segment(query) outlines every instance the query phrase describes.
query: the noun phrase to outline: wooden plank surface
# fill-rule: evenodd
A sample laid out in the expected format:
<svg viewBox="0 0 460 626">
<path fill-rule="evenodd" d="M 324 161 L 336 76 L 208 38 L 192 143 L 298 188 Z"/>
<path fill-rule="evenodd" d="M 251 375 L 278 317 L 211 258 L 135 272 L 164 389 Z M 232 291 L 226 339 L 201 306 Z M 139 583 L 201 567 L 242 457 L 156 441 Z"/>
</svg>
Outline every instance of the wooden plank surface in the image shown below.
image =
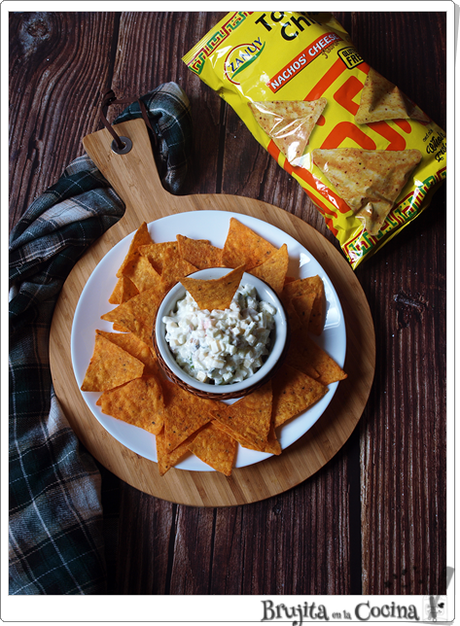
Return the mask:
<svg viewBox="0 0 460 626">
<path fill-rule="evenodd" d="M 118 548 L 110 574 L 115 594 L 238 594 L 242 593 L 285 594 L 441 594 L 445 592 L 446 548 L 445 373 L 445 275 L 446 190 L 440 188 L 427 211 L 355 272 L 368 298 L 377 331 L 377 377 L 359 427 L 343 449 L 318 474 L 284 494 L 257 503 L 221 510 L 178 506 L 147 495 L 123 483 L 116 490 L 120 498 L 107 501 L 108 523 L 117 522 Z M 10 191 L 10 225 L 22 215 L 29 203 L 57 179 L 64 166 L 82 151 L 81 137 L 99 128 L 95 106 L 101 93 L 111 86 L 119 96 L 133 96 L 172 79 L 179 83 L 190 97 L 194 127 L 195 171 L 189 182 L 187 193 L 235 193 L 274 204 L 310 223 L 335 245 L 320 216 L 299 186 L 268 157 L 229 107 L 187 70 L 180 57 L 223 15 L 219 13 L 55 13 L 11 13 L 10 18 Z M 336 13 L 367 62 L 395 83 L 445 129 L 446 43 L 444 13 L 405 12 Z"/>
</svg>

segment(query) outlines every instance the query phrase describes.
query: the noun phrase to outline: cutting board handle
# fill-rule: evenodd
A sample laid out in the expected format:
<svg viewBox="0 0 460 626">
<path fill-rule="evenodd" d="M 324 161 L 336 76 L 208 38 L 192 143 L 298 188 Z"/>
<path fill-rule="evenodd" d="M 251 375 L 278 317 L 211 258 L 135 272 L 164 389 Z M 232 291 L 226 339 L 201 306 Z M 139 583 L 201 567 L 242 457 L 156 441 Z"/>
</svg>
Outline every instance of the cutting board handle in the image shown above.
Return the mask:
<svg viewBox="0 0 460 626">
<path fill-rule="evenodd" d="M 124 153 L 118 153 L 112 148 L 113 138 L 109 131 L 105 128 L 83 138 L 82 143 L 87 153 L 113 188 L 126 204 L 126 211 L 130 208 L 148 207 L 154 209 L 164 203 L 165 197 L 171 198 L 171 196 L 162 186 L 152 151 L 150 139 L 143 119 L 140 118 L 116 124 L 117 133 L 123 138 L 127 138 L 132 144 L 131 148 Z"/>
</svg>

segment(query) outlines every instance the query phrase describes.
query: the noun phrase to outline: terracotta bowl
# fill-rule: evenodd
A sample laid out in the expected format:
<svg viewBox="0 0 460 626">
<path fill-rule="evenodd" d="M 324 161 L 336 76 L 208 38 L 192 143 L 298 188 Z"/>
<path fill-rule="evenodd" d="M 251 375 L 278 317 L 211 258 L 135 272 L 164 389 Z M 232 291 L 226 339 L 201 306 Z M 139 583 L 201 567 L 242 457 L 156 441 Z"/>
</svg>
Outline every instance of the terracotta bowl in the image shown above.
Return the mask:
<svg viewBox="0 0 460 626">
<path fill-rule="evenodd" d="M 167 328 L 162 318 L 176 308 L 176 303 L 184 297 L 186 292 L 181 283 L 177 283 L 166 295 L 161 303 L 156 316 L 153 333 L 153 343 L 159 363 L 165 374 L 175 383 L 189 392 L 204 398 L 221 400 L 232 399 L 243 397 L 263 385 L 274 376 L 281 366 L 285 358 L 288 346 L 289 333 L 287 316 L 283 306 L 275 291 L 266 283 L 248 273 L 244 273 L 240 285 L 249 284 L 256 288 L 259 299 L 267 301 L 276 308 L 275 323 L 270 352 L 263 364 L 254 374 L 243 381 L 224 385 L 218 385 L 200 382 L 188 374 L 179 366 L 174 357 L 165 338 Z M 201 270 L 190 275 L 190 277 L 202 279 L 217 279 L 231 271 L 229 268 L 218 267 Z"/>
</svg>

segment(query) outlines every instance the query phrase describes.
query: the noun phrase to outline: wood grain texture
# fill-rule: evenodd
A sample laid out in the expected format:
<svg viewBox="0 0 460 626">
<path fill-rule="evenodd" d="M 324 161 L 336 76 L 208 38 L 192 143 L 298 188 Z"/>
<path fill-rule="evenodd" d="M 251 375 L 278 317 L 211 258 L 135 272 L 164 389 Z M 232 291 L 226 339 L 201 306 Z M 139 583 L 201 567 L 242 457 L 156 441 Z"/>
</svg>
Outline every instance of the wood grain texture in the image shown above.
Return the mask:
<svg viewBox="0 0 460 626">
<path fill-rule="evenodd" d="M 64 285 L 54 313 L 50 336 L 50 361 L 55 391 L 68 419 L 86 447 L 98 460 L 126 482 L 152 495 L 178 503 L 196 506 L 230 506 L 257 501 L 286 491 L 312 475 L 327 463 L 344 444 L 356 426 L 365 406 L 373 380 L 375 361 L 375 342 L 373 325 L 365 297 L 353 272 L 341 254 L 315 230 L 296 217 L 273 206 L 258 200 L 225 194 L 197 194 L 175 197 L 163 190 L 154 162 L 145 125 L 142 118 L 116 125 L 120 135 L 132 141 L 132 148 L 126 155 L 117 155 L 111 149 L 112 138 L 106 128 L 85 137 L 83 143 L 87 152 L 104 176 L 126 203 L 126 211 L 121 220 L 99 239 L 73 269 Z M 86 405 L 75 380 L 70 349 L 73 316 L 83 287 L 99 260 L 123 237 L 136 230 L 143 221 L 147 222 L 176 213 L 211 209 L 249 215 L 271 224 L 297 239 L 321 264 L 336 289 L 344 312 L 349 356 L 359 350 L 361 354 L 359 361 L 348 356 L 345 363 L 348 378 L 341 383 L 327 410 L 310 431 L 284 454 L 249 467 L 235 469 L 228 480 L 217 472 L 188 472 L 173 469 L 161 478 L 154 464 L 125 448 L 102 428 Z"/>
<path fill-rule="evenodd" d="M 376 380 L 368 411 L 361 423 L 362 544 L 363 593 L 417 594 L 445 592 L 446 577 L 445 530 L 445 430 L 446 426 L 445 369 L 445 270 L 445 188 L 434 196 L 431 208 L 382 250 L 379 256 L 356 272 L 368 296 L 377 332 L 377 361 Z M 441 125 L 445 128 L 445 16 L 441 14 L 411 13 L 388 13 L 383 18 L 377 14 L 366 16 L 367 29 L 357 27 L 363 23 L 360 14 L 353 15 L 355 41 L 362 55 L 385 76 L 394 82 Z"/>
<path fill-rule="evenodd" d="M 179 569 L 185 557 L 194 576 L 186 583 L 189 594 L 206 587 L 210 593 L 303 593 L 436 594 L 445 592 L 446 549 L 445 364 L 446 262 L 445 258 L 446 198 L 442 188 L 435 194 L 430 209 L 355 272 L 368 300 L 377 330 L 377 366 L 375 383 L 359 426 L 339 454 L 308 480 L 282 494 L 258 503 L 208 511 L 199 519 L 190 507 L 168 503 L 121 483 L 118 560 L 114 593 L 176 593 L 186 586 Z M 261 150 L 231 109 L 184 66 L 180 57 L 218 21 L 223 13 L 58 13 L 10 14 L 11 192 L 10 225 L 17 220 L 35 196 L 54 182 L 72 157 L 82 152 L 81 137 L 97 129 L 96 95 L 111 86 L 119 96 L 131 96 L 169 80 L 176 80 L 190 97 L 194 127 L 194 169 L 186 193 L 236 193 L 271 203 L 306 221 L 336 245 L 323 221 L 299 186 Z M 414 12 L 371 12 L 335 13 L 368 63 L 395 83 L 443 128 L 446 122 L 446 14 L 420 11 L 414 5 Z M 211 523 L 211 544 L 201 541 L 202 553 L 179 545 L 193 535 L 193 527 L 206 519 L 202 536 L 208 539 Z M 68 77 L 70 73 L 86 95 L 81 96 Z M 59 24 L 40 36 L 43 24 Z M 64 50 L 73 50 L 72 62 L 68 64 Z M 47 148 L 58 146 L 56 155 Z M 73 115 L 64 115 L 70 105 Z M 42 131 L 47 124 L 51 134 Z"/>
<path fill-rule="evenodd" d="M 114 13 L 27 13 L 13 12 L 10 18 L 10 72 L 9 95 L 10 125 L 10 228 L 34 199 L 58 179 L 66 165 L 83 152 L 80 141 L 81 137 L 97 129 L 99 121 L 96 106 L 100 102 L 101 91 L 108 82 L 114 20 Z"/>
</svg>

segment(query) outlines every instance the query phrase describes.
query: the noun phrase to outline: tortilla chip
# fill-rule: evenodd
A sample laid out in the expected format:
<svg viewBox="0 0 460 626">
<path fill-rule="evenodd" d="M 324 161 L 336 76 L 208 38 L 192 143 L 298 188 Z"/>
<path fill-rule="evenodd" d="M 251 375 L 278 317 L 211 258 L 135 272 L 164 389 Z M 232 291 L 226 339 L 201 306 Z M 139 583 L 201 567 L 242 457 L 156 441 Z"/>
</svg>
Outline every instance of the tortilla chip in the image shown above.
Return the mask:
<svg viewBox="0 0 460 626">
<path fill-rule="evenodd" d="M 304 329 L 296 329 L 291 335 L 290 344 L 285 359 L 284 364 L 299 370 L 316 380 L 320 378 L 320 373 L 314 366 L 305 350 L 305 344 Z"/>
<path fill-rule="evenodd" d="M 178 241 L 169 241 L 171 242 L 153 243 L 139 248 L 140 254 L 148 260 L 153 268 L 161 276 L 167 291 L 184 276 L 197 271 L 197 267 L 190 263 L 180 255 L 179 246 Z"/>
<path fill-rule="evenodd" d="M 375 151 L 352 148 L 340 148 L 328 150 L 317 149 L 312 152 L 314 164 L 319 168 L 334 187 L 337 193 L 347 204 L 357 217 L 362 219 L 368 232 L 373 235 L 377 234 L 402 191 L 408 181 L 409 177 L 422 158 L 420 151 L 414 149 L 399 151 Z"/>
<path fill-rule="evenodd" d="M 320 276 L 316 276 L 295 280 L 285 285 L 283 292 L 283 296 L 290 299 L 293 306 L 305 327 L 311 332 L 317 335 L 321 334 L 324 327 L 326 308 L 326 304 L 324 284 Z"/>
<path fill-rule="evenodd" d="M 296 332 L 299 332 L 304 329 L 302 321 L 293 304 L 291 299 L 285 296 L 284 291 L 281 294 L 281 300 L 285 310 L 289 324 L 289 329 L 291 341 L 292 344 L 292 338 Z"/>
<path fill-rule="evenodd" d="M 235 433 L 235 438 L 238 437 L 243 446 L 248 447 L 242 442 L 246 442 L 262 451 L 267 444 L 271 424 L 272 408 L 272 384 L 270 380 L 265 385 L 232 404 L 220 406 L 214 413 L 214 417 L 218 422 L 228 429 L 227 432 Z"/>
<path fill-rule="evenodd" d="M 115 322 L 128 331 L 132 332 L 150 347 L 153 345 L 152 338 L 153 326 L 157 310 L 161 302 L 163 295 L 155 288 L 144 291 L 100 317 L 101 319 L 111 322 Z"/>
<path fill-rule="evenodd" d="M 282 247 L 275 252 L 264 262 L 250 271 L 251 274 L 269 284 L 278 295 L 282 292 L 284 286 L 286 273 L 288 268 L 289 260 L 287 245 L 283 243 Z"/>
<path fill-rule="evenodd" d="M 234 268 L 245 265 L 245 270 L 249 271 L 255 267 L 262 264 L 273 254 L 277 251 L 277 248 L 271 244 L 262 237 L 233 217 L 230 220 L 229 228 L 222 253 L 222 262 L 224 266 Z"/>
<path fill-rule="evenodd" d="M 209 466 L 227 476 L 231 475 L 237 451 L 237 442 L 232 438 L 221 431 L 211 422 L 203 428 L 186 443 L 186 447 L 194 454 Z"/>
<path fill-rule="evenodd" d="M 175 253 L 179 255 L 178 244 L 176 241 L 168 241 L 170 242 L 151 243 L 147 245 L 143 245 L 139 247 L 139 253 L 148 259 L 154 269 L 161 275 L 165 266 L 166 253 L 174 254 Z"/>
<path fill-rule="evenodd" d="M 123 274 L 124 268 L 133 258 L 139 254 L 138 249 L 140 246 L 149 244 L 153 243 L 151 236 L 150 236 L 146 222 L 143 222 L 135 233 L 129 247 L 128 252 L 116 275 L 119 279 Z"/>
<path fill-rule="evenodd" d="M 280 426 L 293 417 L 306 410 L 323 397 L 328 390 L 326 386 L 300 371 L 293 368 L 285 364 L 278 374 L 273 380 L 273 416 L 275 428 Z"/>
<path fill-rule="evenodd" d="M 189 277 L 185 277 L 180 280 L 181 283 L 194 299 L 201 310 L 207 310 L 211 311 L 215 309 L 224 310 L 229 308 L 234 295 L 237 290 L 244 272 L 244 266 L 240 266 L 220 278 L 206 280 L 196 279 Z"/>
<path fill-rule="evenodd" d="M 185 456 L 189 454 L 189 451 L 184 442 L 172 451 L 168 451 L 166 447 L 166 441 L 164 432 L 164 428 L 161 432 L 156 435 L 156 446 L 158 467 L 160 476 L 162 476 L 173 467 L 179 463 Z"/>
<path fill-rule="evenodd" d="M 145 375 L 121 386 L 103 393 L 100 399 L 100 404 L 102 412 L 115 418 L 145 430 L 153 434 L 157 434 L 163 429 L 163 421 L 164 403 L 161 385 L 155 376 Z"/>
<path fill-rule="evenodd" d="M 105 391 L 121 385 L 138 377 L 142 376 L 144 369 L 144 364 L 121 348 L 110 341 L 101 335 L 96 333 L 93 354 L 87 369 L 85 375 L 81 388 L 82 391 Z"/>
<path fill-rule="evenodd" d="M 306 328 L 308 328 L 311 320 L 313 307 L 316 297 L 316 293 L 312 290 L 309 292 L 292 298 L 292 304 L 298 315 L 302 321 Z"/>
<path fill-rule="evenodd" d="M 276 455 L 281 454 L 281 447 L 276 435 L 274 424 L 271 423 L 268 435 L 267 440 L 256 445 L 252 443 L 239 433 L 237 431 L 233 430 L 225 424 L 220 422 L 216 419 L 213 423 L 221 430 L 234 439 L 244 448 L 256 451 L 270 453 Z"/>
<path fill-rule="evenodd" d="M 121 276 L 118 280 L 116 285 L 108 301 L 111 304 L 121 304 L 125 302 L 135 295 L 139 294 L 139 291 L 131 280 L 125 276 Z"/>
<path fill-rule="evenodd" d="M 118 331 L 122 333 L 126 333 L 130 332 L 129 329 L 126 328 L 120 324 L 114 322 L 112 327 L 114 331 Z"/>
<path fill-rule="evenodd" d="M 169 289 L 183 278 L 197 271 L 197 267 L 193 265 L 181 257 L 178 249 L 166 249 L 165 251 L 163 260 L 164 264 L 161 275 L 162 279 L 166 285 L 167 289 Z"/>
<path fill-rule="evenodd" d="M 303 154 L 308 144 L 312 132 L 327 103 L 325 97 L 312 101 L 282 101 L 250 102 L 249 106 L 256 120 L 263 130 L 274 142 L 290 163 L 294 164 Z"/>
<path fill-rule="evenodd" d="M 118 280 L 112 293 L 108 301 L 112 304 L 120 304 L 124 301 L 122 300 L 123 294 L 123 277 L 119 279 Z"/>
<path fill-rule="evenodd" d="M 196 240 L 179 234 L 176 236 L 179 246 L 179 255 L 198 269 L 203 269 L 222 266 L 222 249 L 214 246 L 207 240 Z"/>
<path fill-rule="evenodd" d="M 123 276 L 129 279 L 135 287 L 138 293 L 154 288 L 160 291 L 166 292 L 166 286 L 158 272 L 154 269 L 146 257 L 137 254 L 132 256 L 126 263 L 123 270 Z"/>
<path fill-rule="evenodd" d="M 347 374 L 325 350 L 316 344 L 314 340 L 309 337 L 305 337 L 302 351 L 305 361 L 307 361 L 319 372 L 319 376 L 316 380 L 324 385 L 327 385 L 347 378 Z"/>
<path fill-rule="evenodd" d="M 136 335 L 130 332 L 121 334 L 119 333 L 96 330 L 96 333 L 111 341 L 120 347 L 143 363 L 144 363 L 144 374 L 150 374 L 162 378 L 161 370 L 156 356 L 152 348 L 144 342 L 139 339 Z"/>
<path fill-rule="evenodd" d="M 169 381 L 165 381 L 163 387 L 165 394 L 165 430 L 166 446 L 168 451 L 172 451 L 181 443 L 200 428 L 209 422 L 213 417 L 212 411 L 217 410 L 220 402 L 201 398 L 192 394 Z"/>
<path fill-rule="evenodd" d="M 412 119 L 424 122 L 429 122 L 430 118 L 417 106 L 406 97 L 399 89 L 399 88 L 371 68 L 367 76 L 362 92 L 359 108 L 355 116 L 355 122 L 358 124 L 367 124 L 386 120 L 399 119 Z"/>
</svg>

